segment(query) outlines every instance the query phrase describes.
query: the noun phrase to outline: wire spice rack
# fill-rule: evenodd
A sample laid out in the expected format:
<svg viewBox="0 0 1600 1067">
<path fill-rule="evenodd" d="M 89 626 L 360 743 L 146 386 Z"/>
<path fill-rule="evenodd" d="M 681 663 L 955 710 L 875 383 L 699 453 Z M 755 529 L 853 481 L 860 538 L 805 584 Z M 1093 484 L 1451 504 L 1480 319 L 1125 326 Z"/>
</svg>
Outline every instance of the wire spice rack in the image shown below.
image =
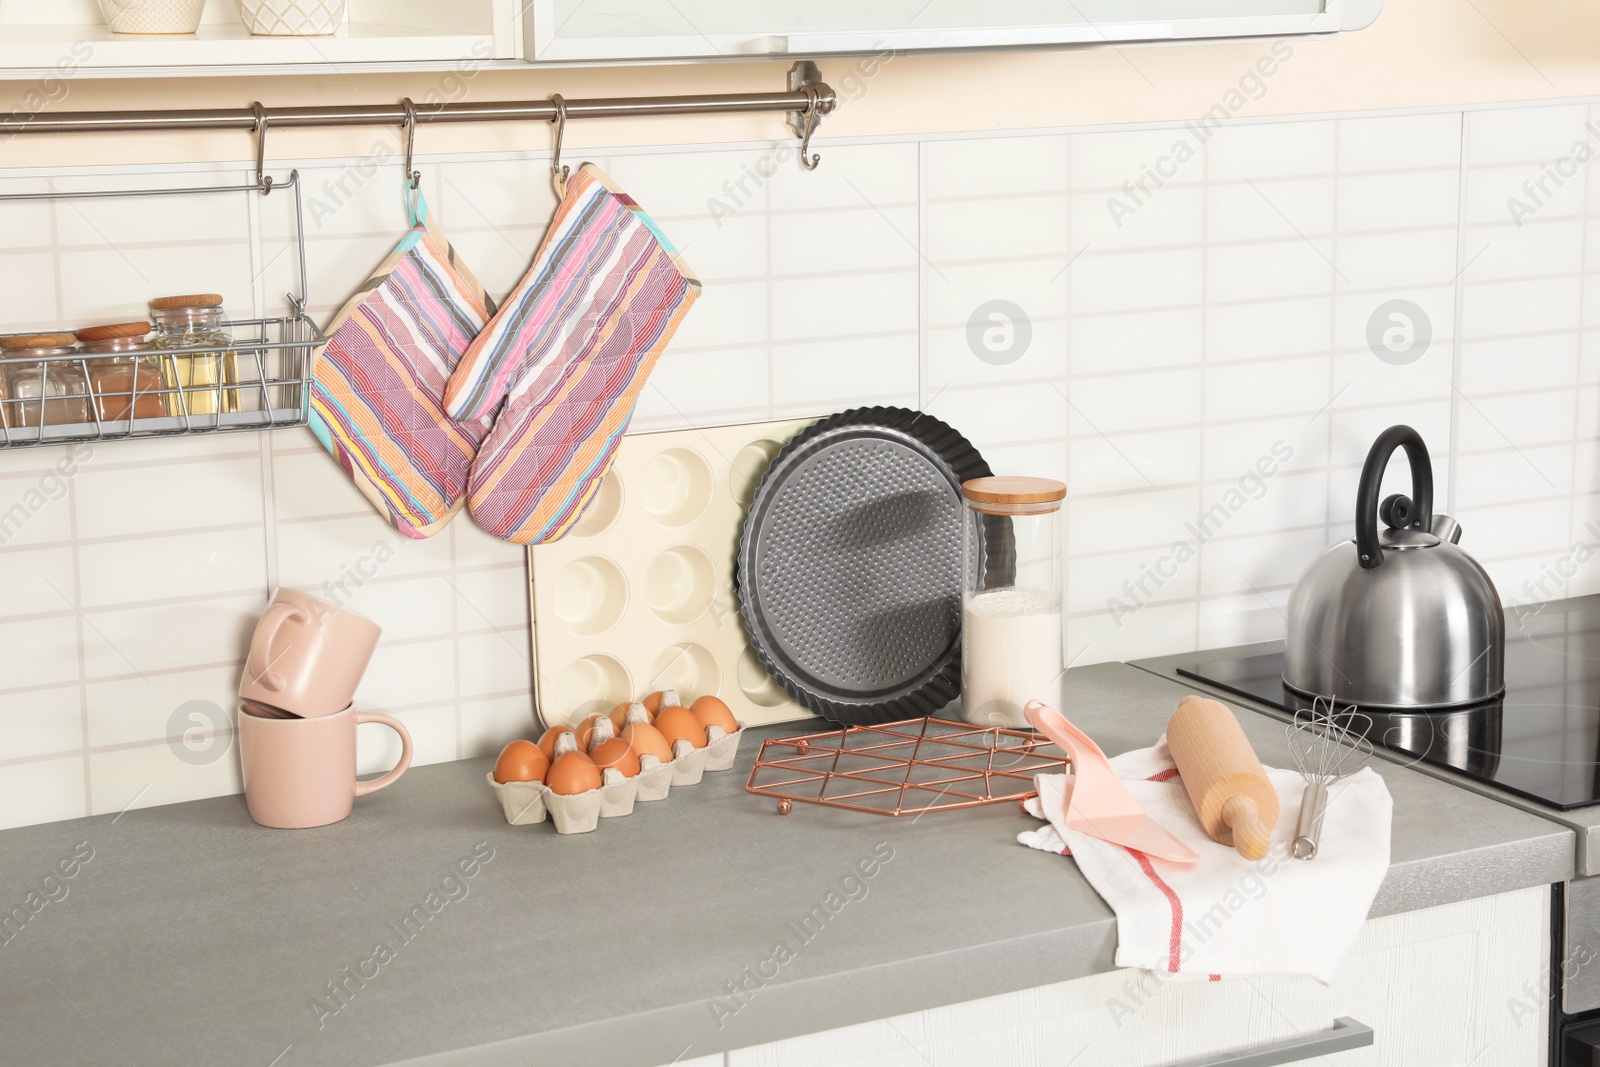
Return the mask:
<svg viewBox="0 0 1600 1067">
<path fill-rule="evenodd" d="M 1045 736 L 1030 732 L 925 718 L 764 741 L 746 786 L 749 793 L 777 798 L 779 812 L 787 815 L 794 801 L 889 816 L 917 815 L 1026 799 L 1035 795 L 1034 775 L 1063 772 L 1069 758 Z"/>
<path fill-rule="evenodd" d="M 0 194 L 0 201 L 202 195 L 293 189 L 299 292 L 287 294 L 290 315 L 225 321 L 218 327 L 232 337 L 232 344 L 167 348 L 153 346 L 123 353 L 93 353 L 78 349 L 56 354 L 0 355 L 0 448 L 264 430 L 302 426 L 308 424 L 314 353 L 326 339 L 307 314 L 306 247 L 298 171 L 282 182 L 260 179 L 252 184 L 158 189 L 131 189 Z M 104 388 L 98 374 L 113 357 L 159 370 L 159 386 L 128 372 L 115 388 Z M 52 392 L 49 383 L 63 381 L 72 386 L 71 393 Z M 204 374 L 193 373 L 197 364 L 208 369 Z"/>
</svg>

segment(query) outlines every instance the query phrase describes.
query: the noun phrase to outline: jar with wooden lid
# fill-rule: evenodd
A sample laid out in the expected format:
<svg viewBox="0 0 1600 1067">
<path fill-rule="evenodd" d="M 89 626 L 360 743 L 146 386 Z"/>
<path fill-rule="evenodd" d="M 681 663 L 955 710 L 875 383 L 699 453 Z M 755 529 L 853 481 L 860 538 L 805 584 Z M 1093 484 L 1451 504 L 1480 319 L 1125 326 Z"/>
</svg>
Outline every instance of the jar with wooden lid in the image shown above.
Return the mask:
<svg viewBox="0 0 1600 1067">
<path fill-rule="evenodd" d="M 164 355 L 159 358 L 164 382 L 168 390 L 167 413 L 173 415 L 213 414 L 241 410 L 237 356 L 232 347 L 234 340 L 223 327 L 222 297 L 217 294 L 195 294 L 157 298 L 150 303 L 155 330 L 150 344 L 157 349 L 219 349 L 190 355 Z"/>
<path fill-rule="evenodd" d="M 82 360 L 48 358 L 77 355 L 78 351 L 73 334 L 42 334 L 0 338 L 0 352 L 7 361 L 4 366 L 8 409 L 6 423 L 10 428 L 92 423 L 89 382 Z"/>
<path fill-rule="evenodd" d="M 101 421 L 120 421 L 130 419 L 160 418 L 167 415 L 167 398 L 158 358 L 142 354 L 151 350 L 146 338 L 152 329 L 150 323 L 141 321 L 92 327 L 77 331 L 77 337 L 84 347 L 96 407 Z"/>
<path fill-rule="evenodd" d="M 975 724 L 1029 729 L 1023 710 L 1032 699 L 1058 705 L 1064 658 L 1063 627 L 1064 520 L 1063 503 L 1068 487 L 1056 480 L 1027 477 L 984 477 L 963 482 L 964 521 L 963 530 L 962 702 L 964 719 Z"/>
</svg>

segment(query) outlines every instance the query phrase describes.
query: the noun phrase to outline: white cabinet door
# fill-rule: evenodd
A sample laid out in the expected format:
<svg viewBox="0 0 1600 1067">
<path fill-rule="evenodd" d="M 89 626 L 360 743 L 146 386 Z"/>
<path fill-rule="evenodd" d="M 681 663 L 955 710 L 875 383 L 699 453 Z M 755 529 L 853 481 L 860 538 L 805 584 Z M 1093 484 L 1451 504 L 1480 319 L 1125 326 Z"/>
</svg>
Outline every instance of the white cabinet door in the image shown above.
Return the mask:
<svg viewBox="0 0 1600 1067">
<path fill-rule="evenodd" d="M 1382 0 L 1075 0 L 1011 0 L 1005 4 L 978 0 L 807 0 L 806 4 L 725 0 L 532 0 L 523 18 L 527 58 L 539 61 L 593 61 L 748 55 L 813 55 L 899 51 L 965 50 L 1335 32 L 1365 26 L 1376 16 Z"/>
<path fill-rule="evenodd" d="M 1327 1031 L 1337 1017 L 1350 1017 L 1374 1029 L 1372 1046 L 1321 1055 L 1308 1052 L 1304 1062 L 1329 1067 L 1533 1067 L 1545 1064 L 1549 1021 L 1542 985 L 1549 963 L 1549 889 L 1540 887 L 1369 921 L 1334 986 L 1324 986 L 1309 978 L 1268 977 L 1217 982 L 1158 982 L 1146 972 L 1120 971 L 730 1052 L 727 1067 L 1014 1067 L 1049 1064 L 1059 1067 L 1150 1067 L 1205 1062 L 1206 1057 Z"/>
<path fill-rule="evenodd" d="M 0 79 L 33 79 L 50 70 L 56 77 L 298 72 L 325 70 L 331 65 L 369 65 L 367 69 L 427 69 L 466 73 L 493 62 L 521 59 L 521 0 L 350 0 L 344 22 L 332 36 L 253 36 L 242 22 L 235 0 L 208 0 L 196 34 L 149 36 L 111 33 L 94 0 L 0 0 Z"/>
</svg>

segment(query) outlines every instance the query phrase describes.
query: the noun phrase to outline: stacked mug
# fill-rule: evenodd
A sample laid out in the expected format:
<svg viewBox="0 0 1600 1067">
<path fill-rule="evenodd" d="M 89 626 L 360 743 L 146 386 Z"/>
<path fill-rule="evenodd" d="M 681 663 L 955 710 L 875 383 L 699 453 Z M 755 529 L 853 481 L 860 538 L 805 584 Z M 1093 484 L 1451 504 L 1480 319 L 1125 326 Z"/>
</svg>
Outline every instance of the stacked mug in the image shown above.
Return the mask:
<svg viewBox="0 0 1600 1067">
<path fill-rule="evenodd" d="M 382 629 L 369 619 L 317 597 L 280 588 L 255 628 L 240 686 L 239 745 L 247 804 L 252 818 L 263 826 L 298 829 L 335 823 L 350 815 L 355 798 L 389 786 L 409 768 L 413 741 L 401 723 L 386 715 L 355 711 L 352 700 L 376 647 Z M 378 722 L 397 731 L 403 749 L 397 766 L 374 781 L 357 780 L 356 733 L 359 723 Z"/>
</svg>

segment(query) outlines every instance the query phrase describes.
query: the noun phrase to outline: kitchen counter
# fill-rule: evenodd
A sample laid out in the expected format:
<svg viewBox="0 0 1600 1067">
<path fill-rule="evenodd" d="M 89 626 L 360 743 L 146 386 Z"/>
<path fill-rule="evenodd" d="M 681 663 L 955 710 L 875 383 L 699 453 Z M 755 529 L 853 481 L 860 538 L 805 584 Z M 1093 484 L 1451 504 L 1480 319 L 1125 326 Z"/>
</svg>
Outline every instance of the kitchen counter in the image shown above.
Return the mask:
<svg viewBox="0 0 1600 1067">
<path fill-rule="evenodd" d="M 1038 824 L 1011 805 L 898 820 L 797 804 L 786 818 L 742 789 L 762 737 L 827 727 L 803 723 L 749 732 L 736 767 L 582 836 L 558 837 L 549 826 L 508 827 L 484 781 L 487 759 L 417 768 L 340 824 L 296 833 L 255 827 L 235 796 L 0 832 L 0 908 L 53 896 L 0 949 L 0 1061 L 41 1065 L 209 1063 L 273 1065 L 586 1063 L 650 1066 L 1111 970 L 1114 916 L 1068 860 L 1019 847 L 1014 834 Z M 1395 799 L 1391 868 L 1371 912 L 1378 916 L 1564 880 L 1574 872 L 1571 829 L 1419 772 L 1375 760 Z M 1064 710 L 1111 754 L 1152 743 L 1186 687 L 1128 665 L 1101 665 L 1068 672 Z M 1264 762 L 1287 766 L 1282 726 L 1263 715 L 1241 717 Z M 781 940 L 793 946 L 770 979 L 757 978 Z"/>
</svg>

